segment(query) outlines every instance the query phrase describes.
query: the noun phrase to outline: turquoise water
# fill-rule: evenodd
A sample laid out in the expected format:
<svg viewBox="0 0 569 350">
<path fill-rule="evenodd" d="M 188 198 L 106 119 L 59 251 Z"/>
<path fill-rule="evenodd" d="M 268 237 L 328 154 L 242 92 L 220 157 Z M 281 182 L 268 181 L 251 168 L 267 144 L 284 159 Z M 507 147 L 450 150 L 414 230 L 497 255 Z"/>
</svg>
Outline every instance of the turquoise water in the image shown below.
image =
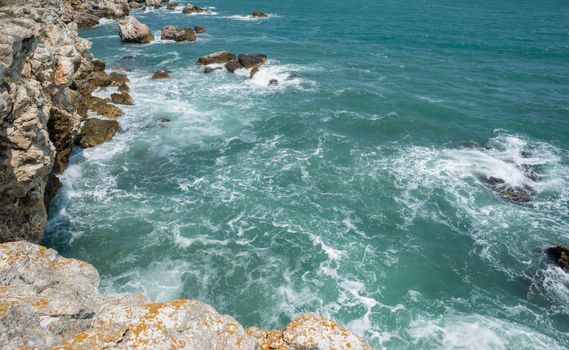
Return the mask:
<svg viewBox="0 0 569 350">
<path fill-rule="evenodd" d="M 569 3 L 565 1 L 370 1 L 199 1 L 194 4 L 213 7 L 210 14 L 186 16 L 164 9 L 133 13 L 159 37 L 159 30 L 167 24 L 204 26 L 207 31 L 194 44 L 157 41 L 146 45 L 121 44 L 112 20 L 80 33 L 92 41 L 94 54 L 111 64 L 128 65 L 135 106 L 127 107 L 120 121 L 126 131 L 98 148 L 74 151 L 72 164 L 61 178 L 65 186 L 53 203 L 45 242 L 67 256 L 83 259 L 99 268 L 102 293 L 143 292 L 157 300 L 185 298 L 202 299 L 246 325 L 280 328 L 299 313 L 316 312 L 338 319 L 380 349 L 562 349 L 569 347 L 569 276 L 550 264 L 542 252 L 546 246 L 569 243 Z M 218 50 L 267 54 L 271 60 L 252 81 L 245 72 L 234 75 L 220 71 L 205 76 L 195 62 L 199 56 Z M 486 176 L 502 177 L 508 185 L 531 187 L 531 202 L 523 206 L 502 199 L 478 178 Z M 151 74 L 160 66 L 173 70 L 171 81 L 150 81 Z M 271 14 L 267 20 L 250 20 L 244 16 L 256 8 Z M 267 86 L 271 79 L 279 79 L 279 86 Z M 530 165 L 538 177 L 523 171 Z M 135 60 L 120 59 L 125 55 L 135 55 Z"/>
</svg>

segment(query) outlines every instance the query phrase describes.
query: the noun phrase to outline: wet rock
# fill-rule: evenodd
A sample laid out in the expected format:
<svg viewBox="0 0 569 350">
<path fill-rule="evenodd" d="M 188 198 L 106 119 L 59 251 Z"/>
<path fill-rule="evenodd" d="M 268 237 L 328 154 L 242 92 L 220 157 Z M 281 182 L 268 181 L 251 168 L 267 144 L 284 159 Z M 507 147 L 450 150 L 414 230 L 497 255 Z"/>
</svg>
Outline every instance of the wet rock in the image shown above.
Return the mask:
<svg viewBox="0 0 569 350">
<path fill-rule="evenodd" d="M 119 21 L 118 25 L 119 35 L 123 42 L 134 43 L 148 43 L 154 40 L 154 37 L 148 27 L 140 22 L 133 16 L 129 16 L 124 19 Z"/>
<path fill-rule="evenodd" d="M 115 104 L 130 105 L 134 105 L 134 103 L 132 97 L 127 93 L 112 93 L 111 96 L 112 102 Z"/>
<path fill-rule="evenodd" d="M 87 107 L 92 111 L 100 115 L 110 118 L 117 118 L 123 115 L 122 111 L 119 107 L 109 104 L 108 100 L 96 97 L 91 97 L 87 99 Z"/>
<path fill-rule="evenodd" d="M 239 62 L 243 67 L 248 69 L 260 65 L 265 64 L 267 61 L 267 56 L 263 54 L 240 54 L 238 57 Z"/>
<path fill-rule="evenodd" d="M 268 85 L 271 86 L 275 86 L 279 85 L 279 83 L 277 79 L 272 79 L 270 80 Z"/>
<path fill-rule="evenodd" d="M 167 118 L 160 118 L 159 121 L 164 124 L 172 122 L 171 121 L 171 119 Z"/>
<path fill-rule="evenodd" d="M 87 148 L 96 146 L 108 141 L 119 131 L 122 130 L 118 122 L 114 120 L 107 120 L 95 118 L 88 118 L 85 122 L 81 130 L 81 134 L 80 143 L 82 147 Z"/>
<path fill-rule="evenodd" d="M 539 181 L 540 175 L 540 167 L 539 165 L 529 164 L 521 164 L 519 167 L 527 178 L 531 179 L 533 181 Z"/>
<path fill-rule="evenodd" d="M 175 2 L 171 2 L 167 4 L 167 9 L 170 10 L 175 10 L 177 8 L 178 4 L 178 3 Z"/>
<path fill-rule="evenodd" d="M 162 2 L 161 0 L 145 0 L 145 1 L 146 6 L 152 7 L 156 7 L 156 6 L 160 7 Z"/>
<path fill-rule="evenodd" d="M 44 204 L 48 213 L 50 206 L 51 202 L 55 197 L 60 188 L 63 186 L 57 175 L 53 172 L 49 175 L 49 176 L 46 184 L 44 196 Z"/>
<path fill-rule="evenodd" d="M 197 6 L 191 4 L 187 4 L 183 9 L 182 13 L 185 14 L 202 13 L 207 11 L 207 10 Z"/>
<path fill-rule="evenodd" d="M 122 84 L 117 88 L 119 92 L 123 93 L 127 93 L 130 92 L 130 87 L 129 89 L 128 85 L 123 83 L 124 84 Z"/>
<path fill-rule="evenodd" d="M 120 86 L 120 85 L 128 83 L 129 81 L 128 77 L 124 74 L 116 72 L 111 72 L 108 76 L 108 80 L 110 81 L 110 85 L 113 86 Z"/>
<path fill-rule="evenodd" d="M 173 40 L 178 42 L 183 41 L 196 41 L 196 33 L 190 28 L 182 28 L 175 26 L 170 25 L 163 28 L 161 32 L 161 40 Z"/>
<path fill-rule="evenodd" d="M 530 194 L 528 189 L 519 187 L 511 187 L 506 184 L 505 180 L 491 176 L 484 176 L 479 178 L 481 181 L 487 184 L 497 193 L 502 197 L 513 202 L 521 204 L 526 203 L 530 201 Z"/>
<path fill-rule="evenodd" d="M 227 62 L 236 58 L 236 57 L 233 53 L 226 51 L 218 51 L 205 56 L 199 58 L 196 63 L 199 65 L 222 64 Z"/>
<path fill-rule="evenodd" d="M 225 67 L 229 72 L 234 73 L 237 69 L 241 69 L 244 68 L 239 62 L 237 59 L 233 59 L 225 64 Z"/>
<path fill-rule="evenodd" d="M 251 14 L 251 17 L 258 18 L 267 18 L 268 16 L 264 13 L 260 11 L 256 10 Z"/>
<path fill-rule="evenodd" d="M 250 72 L 250 78 L 253 78 L 260 70 L 260 65 L 253 67 Z"/>
<path fill-rule="evenodd" d="M 206 32 L 205 28 L 198 26 L 194 26 L 193 30 L 197 33 L 202 33 Z"/>
<path fill-rule="evenodd" d="M 112 68 L 110 69 L 123 71 L 127 72 L 131 72 L 132 70 L 131 68 L 127 66 L 122 66 L 114 65 L 110 67 Z"/>
<path fill-rule="evenodd" d="M 546 250 L 546 254 L 547 253 L 549 257 L 555 261 L 557 265 L 564 269 L 565 271 L 569 272 L 569 246 L 557 246 L 555 247 L 551 247 L 547 249 Z"/>
<path fill-rule="evenodd" d="M 74 22 L 77 23 L 78 27 L 83 28 L 87 28 L 92 27 L 98 24 L 99 24 L 99 16 L 90 13 L 84 12 L 80 12 L 75 14 L 74 18 Z"/>
<path fill-rule="evenodd" d="M 204 73 L 207 74 L 211 73 L 217 70 L 221 70 L 223 68 L 219 67 L 205 67 L 204 69 Z"/>
<path fill-rule="evenodd" d="M 151 79 L 154 80 L 163 80 L 172 79 L 169 73 L 171 72 L 165 69 L 158 69 L 153 75 Z"/>
<path fill-rule="evenodd" d="M 129 2 L 128 4 L 130 9 L 139 9 L 144 7 L 144 5 L 140 3 L 136 2 Z"/>
</svg>

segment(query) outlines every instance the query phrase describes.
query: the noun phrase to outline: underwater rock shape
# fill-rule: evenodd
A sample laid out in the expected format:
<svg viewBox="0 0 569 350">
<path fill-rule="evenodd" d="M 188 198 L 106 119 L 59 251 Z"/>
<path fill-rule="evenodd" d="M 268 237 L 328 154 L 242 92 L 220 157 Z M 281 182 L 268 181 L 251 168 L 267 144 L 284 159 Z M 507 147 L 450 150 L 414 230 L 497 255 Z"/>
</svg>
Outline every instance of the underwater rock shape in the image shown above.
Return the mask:
<svg viewBox="0 0 569 350">
<path fill-rule="evenodd" d="M 193 29 L 196 33 L 202 33 L 206 32 L 205 28 L 198 26 L 194 26 Z"/>
<path fill-rule="evenodd" d="M 221 70 L 223 68 L 219 67 L 205 67 L 204 69 L 204 73 L 207 74 L 211 73 L 217 70 Z"/>
</svg>

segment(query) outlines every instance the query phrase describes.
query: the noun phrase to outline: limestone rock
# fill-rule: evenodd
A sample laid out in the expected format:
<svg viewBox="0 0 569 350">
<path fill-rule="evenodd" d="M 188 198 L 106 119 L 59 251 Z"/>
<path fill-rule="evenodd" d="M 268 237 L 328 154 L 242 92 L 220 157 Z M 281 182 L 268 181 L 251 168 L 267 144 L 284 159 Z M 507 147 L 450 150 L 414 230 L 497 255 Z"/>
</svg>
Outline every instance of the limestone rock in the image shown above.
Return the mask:
<svg viewBox="0 0 569 350">
<path fill-rule="evenodd" d="M 132 97 L 127 93 L 112 93 L 111 96 L 112 102 L 115 104 L 129 105 L 133 105 L 134 103 Z"/>
<path fill-rule="evenodd" d="M 207 10 L 197 6 L 191 4 L 187 4 L 183 9 L 182 13 L 185 14 L 190 14 L 207 12 Z"/>
<path fill-rule="evenodd" d="M 226 51 L 218 51 L 205 56 L 201 57 L 197 60 L 197 64 L 200 65 L 218 64 L 222 64 L 227 62 L 236 58 L 236 57 L 233 53 Z"/>
<path fill-rule="evenodd" d="M 146 6 L 152 7 L 159 6 L 160 8 L 162 1 L 160 0 L 146 0 L 145 2 Z"/>
<path fill-rule="evenodd" d="M 175 26 L 170 25 L 163 28 L 161 32 L 161 40 L 173 40 L 178 42 L 181 41 L 196 41 L 196 34 L 193 29 L 189 28 L 182 28 Z"/>
<path fill-rule="evenodd" d="M 130 9 L 139 9 L 144 7 L 144 5 L 140 3 L 136 2 L 129 2 L 128 4 Z"/>
<path fill-rule="evenodd" d="M 154 40 L 154 37 L 149 28 L 145 25 L 140 22 L 133 16 L 129 16 L 124 19 L 119 21 L 118 26 L 119 36 L 123 42 L 136 43 L 148 43 Z"/>
<path fill-rule="evenodd" d="M 114 120 L 107 120 L 95 118 L 88 118 L 85 122 L 81 130 L 81 136 L 80 143 L 82 147 L 87 148 L 96 146 L 108 141 L 119 131 L 121 130 L 120 126 L 118 122 Z"/>
</svg>

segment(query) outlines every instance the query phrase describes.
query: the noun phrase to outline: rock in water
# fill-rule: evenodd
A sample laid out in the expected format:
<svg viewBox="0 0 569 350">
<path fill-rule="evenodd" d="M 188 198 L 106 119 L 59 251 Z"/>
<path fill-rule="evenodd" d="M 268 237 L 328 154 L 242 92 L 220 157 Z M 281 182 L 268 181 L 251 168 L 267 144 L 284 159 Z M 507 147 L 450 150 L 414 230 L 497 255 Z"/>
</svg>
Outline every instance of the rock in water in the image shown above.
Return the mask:
<svg viewBox="0 0 569 350">
<path fill-rule="evenodd" d="M 119 107 L 108 104 L 108 100 L 97 97 L 90 97 L 86 99 L 86 104 L 88 109 L 100 115 L 110 118 L 117 118 L 123 115 L 122 111 Z"/>
<path fill-rule="evenodd" d="M 197 6 L 190 4 L 189 4 L 185 6 L 182 12 L 184 14 L 202 13 L 207 11 L 207 10 Z"/>
<path fill-rule="evenodd" d="M 245 329 L 230 316 L 220 314 L 212 307 L 202 302 L 193 300 L 178 300 L 156 304 L 143 296 L 135 294 L 105 297 L 99 295 L 99 275 L 94 267 L 84 262 L 59 256 L 57 251 L 22 241 L 0 244 L 0 339 L 0 344 L 7 349 L 30 347 L 45 349 L 54 347 L 60 349 L 170 349 L 179 348 L 200 350 L 205 349 L 242 350 L 267 349 L 294 350 L 304 349 L 319 350 L 371 350 L 364 340 L 350 332 L 347 328 L 329 319 L 314 315 L 303 315 L 294 320 L 282 330 Z"/>
<path fill-rule="evenodd" d="M 557 247 L 552 247 L 547 249 L 546 252 L 559 266 L 569 273 L 569 246 L 555 246 Z"/>
<path fill-rule="evenodd" d="M 219 67 L 205 67 L 204 72 L 206 74 L 212 73 L 213 72 L 217 70 L 221 70 L 223 68 Z"/>
<path fill-rule="evenodd" d="M 267 56 L 263 54 L 240 54 L 238 57 L 239 62 L 243 67 L 248 69 L 259 65 L 265 64 L 267 61 Z"/>
<path fill-rule="evenodd" d="M 202 27 L 198 26 L 194 26 L 193 30 L 197 33 L 203 33 L 207 31 Z"/>
<path fill-rule="evenodd" d="M 162 2 L 161 0 L 146 0 L 145 2 L 146 6 L 152 7 L 156 7 L 156 6 L 160 7 Z"/>
<path fill-rule="evenodd" d="M 130 9 L 139 9 L 144 7 L 144 5 L 140 3 L 136 2 L 129 2 L 128 4 Z"/>
<path fill-rule="evenodd" d="M 175 10 L 177 7 L 179 5 L 175 2 L 171 2 L 167 4 L 167 9 L 170 10 Z"/>
<path fill-rule="evenodd" d="M 236 57 L 233 53 L 226 51 L 218 51 L 205 56 L 199 58 L 196 63 L 199 65 L 220 64 L 226 63 L 227 62 L 236 58 Z"/>
<path fill-rule="evenodd" d="M 241 69 L 244 68 L 239 62 L 237 59 L 233 59 L 225 64 L 225 67 L 229 72 L 234 73 L 237 69 Z"/>
<path fill-rule="evenodd" d="M 106 120 L 95 118 L 88 118 L 85 122 L 81 130 L 81 136 L 80 143 L 82 147 L 87 148 L 96 146 L 110 140 L 116 133 L 116 132 L 121 130 L 120 124 L 114 120 Z"/>
<path fill-rule="evenodd" d="M 140 22 L 133 16 L 129 16 L 124 19 L 119 21 L 118 26 L 119 36 L 123 42 L 136 43 L 148 43 L 154 40 L 154 37 L 148 27 Z"/>
<path fill-rule="evenodd" d="M 113 103 L 115 104 L 130 105 L 134 105 L 133 99 L 132 98 L 128 93 L 124 92 L 120 93 L 115 93 L 111 94 L 111 98 Z"/>
<path fill-rule="evenodd" d="M 161 32 L 161 40 L 173 40 L 178 42 L 183 41 L 196 41 L 196 34 L 193 29 L 189 28 L 182 28 L 170 25 L 163 28 Z"/>
<path fill-rule="evenodd" d="M 277 86 L 279 84 L 277 79 L 272 79 L 270 80 L 268 85 L 271 86 Z"/>
<path fill-rule="evenodd" d="M 258 66 L 256 66 L 252 68 L 250 74 L 250 78 L 253 78 L 260 70 L 260 65 Z"/>
<path fill-rule="evenodd" d="M 171 79 L 170 73 L 168 70 L 164 69 L 158 69 L 153 75 L 151 79 L 154 80 L 164 80 Z"/>
<path fill-rule="evenodd" d="M 251 17 L 258 18 L 267 18 L 268 16 L 264 13 L 260 11 L 254 10 L 251 16 Z"/>
</svg>

